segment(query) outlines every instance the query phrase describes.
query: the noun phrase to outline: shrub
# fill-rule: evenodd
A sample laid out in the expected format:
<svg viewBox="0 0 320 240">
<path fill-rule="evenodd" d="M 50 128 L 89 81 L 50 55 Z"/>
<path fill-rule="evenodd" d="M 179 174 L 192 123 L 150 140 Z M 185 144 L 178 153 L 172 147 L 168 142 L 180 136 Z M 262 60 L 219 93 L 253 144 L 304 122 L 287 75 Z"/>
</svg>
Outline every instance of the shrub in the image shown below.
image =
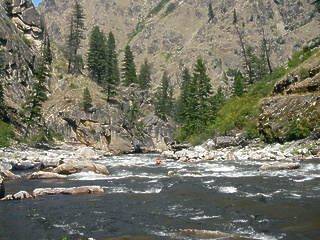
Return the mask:
<svg viewBox="0 0 320 240">
<path fill-rule="evenodd" d="M 300 139 L 307 137 L 310 133 L 310 131 L 308 125 L 308 121 L 305 119 L 295 119 L 289 122 L 288 130 L 286 134 L 286 137 L 288 141 Z"/>
<path fill-rule="evenodd" d="M 5 123 L 4 122 L 0 120 L 0 147 L 6 147 L 10 146 L 10 140 L 8 139 L 11 139 L 15 138 L 15 135 L 13 126 L 9 124 Z"/>
</svg>

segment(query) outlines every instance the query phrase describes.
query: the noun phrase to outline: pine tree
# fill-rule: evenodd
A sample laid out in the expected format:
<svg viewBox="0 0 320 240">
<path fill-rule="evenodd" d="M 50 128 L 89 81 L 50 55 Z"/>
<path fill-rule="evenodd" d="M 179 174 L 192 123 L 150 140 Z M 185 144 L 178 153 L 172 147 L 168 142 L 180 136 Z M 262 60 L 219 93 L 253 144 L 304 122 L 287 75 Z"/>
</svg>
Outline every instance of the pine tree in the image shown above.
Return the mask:
<svg viewBox="0 0 320 240">
<path fill-rule="evenodd" d="M 106 63 L 107 55 L 107 51 L 106 40 L 104 34 L 100 30 L 98 26 L 94 26 L 96 27 L 93 27 L 90 35 L 89 44 L 89 48 L 87 54 L 87 62 L 88 68 L 91 74 L 92 79 L 96 81 L 99 85 L 102 83 L 103 75 L 104 77 L 107 65 Z"/>
<path fill-rule="evenodd" d="M 238 21 L 236 10 L 237 9 L 234 9 L 233 14 L 233 24 L 236 24 Z"/>
<path fill-rule="evenodd" d="M 235 96 L 239 97 L 243 95 L 244 91 L 244 78 L 242 74 L 239 70 L 237 70 L 234 76 L 233 91 L 233 96 Z"/>
<path fill-rule="evenodd" d="M 67 38 L 67 43 L 68 65 L 68 72 L 71 73 L 78 73 L 80 70 L 80 66 L 81 56 L 78 55 L 78 51 L 80 48 L 81 40 L 84 39 L 84 21 L 85 17 L 83 8 L 81 4 L 75 2 L 74 6 L 73 11 L 71 15 L 70 24 L 69 34 Z"/>
<path fill-rule="evenodd" d="M 206 67 L 202 59 L 198 58 L 194 66 L 193 75 L 193 81 L 196 88 L 194 98 L 196 104 L 196 108 L 194 110 L 195 117 L 194 120 L 194 133 L 199 133 L 204 130 L 208 123 L 211 113 L 211 101 L 210 103 L 212 92 L 212 87 L 210 83 L 211 79 L 206 72 Z"/>
<path fill-rule="evenodd" d="M 28 128 L 33 125 L 35 125 L 41 120 L 42 116 L 42 106 L 43 102 L 47 100 L 47 94 L 48 90 L 45 84 L 46 82 L 46 78 L 50 76 L 50 71 L 48 67 L 47 68 L 47 63 L 45 58 L 46 54 L 43 53 L 38 63 L 38 67 L 34 71 L 33 75 L 35 79 L 35 83 L 33 85 L 31 90 L 30 90 L 25 102 L 22 105 L 22 122 L 26 124 Z"/>
<path fill-rule="evenodd" d="M 126 126 L 130 129 L 137 125 L 137 121 L 141 113 L 139 106 L 139 103 L 137 101 L 133 101 L 131 104 L 129 109 L 128 110 L 127 114 L 128 126 Z"/>
<path fill-rule="evenodd" d="M 154 96 L 155 106 L 155 114 L 161 119 L 165 121 L 169 118 L 167 117 L 172 116 L 173 106 L 173 90 L 171 86 L 170 85 L 170 79 L 168 76 L 167 72 L 164 72 L 163 75 L 160 85 L 157 90 Z"/>
<path fill-rule="evenodd" d="M 181 91 L 177 102 L 176 111 L 176 118 L 177 122 L 181 124 L 185 124 L 190 117 L 189 116 L 190 111 L 194 111 L 191 108 L 192 104 L 191 104 L 193 99 L 190 97 L 191 93 L 191 80 L 192 82 L 191 76 L 188 69 L 186 67 L 183 71 L 182 76 L 182 82 Z"/>
<path fill-rule="evenodd" d="M 267 40 L 265 36 L 264 29 L 263 31 L 263 38 L 261 44 L 261 48 L 262 53 L 261 55 L 263 60 L 264 58 L 263 62 L 267 62 L 266 63 L 268 67 L 270 75 L 272 72 L 272 70 L 270 56 L 270 51 L 268 47 L 268 43 Z"/>
<path fill-rule="evenodd" d="M 124 56 L 124 58 L 122 68 L 122 74 L 123 84 L 127 86 L 131 84 L 132 83 L 137 83 L 136 64 L 135 66 L 134 58 L 133 54 L 129 45 L 127 45 L 125 49 Z"/>
<path fill-rule="evenodd" d="M 138 77 L 138 83 L 141 89 L 146 90 L 150 88 L 152 79 L 151 78 L 151 69 L 150 64 L 149 64 L 147 59 L 145 59 L 144 63 L 141 65 L 140 70 Z"/>
<path fill-rule="evenodd" d="M 89 110 L 92 106 L 92 99 L 90 91 L 88 88 L 89 87 L 86 87 L 83 92 L 83 99 L 82 106 L 84 111 L 86 112 L 90 111 Z"/>
<path fill-rule="evenodd" d="M 208 23 L 212 22 L 212 21 L 214 18 L 214 14 L 212 6 L 212 5 L 211 1 L 208 6 L 208 16 L 209 20 L 208 18 Z"/>
<path fill-rule="evenodd" d="M 116 51 L 116 41 L 113 33 L 110 31 L 108 35 L 107 46 L 107 82 L 110 84 L 115 85 L 113 86 L 119 85 L 120 81 L 120 75 L 118 63 L 118 55 Z"/>
</svg>

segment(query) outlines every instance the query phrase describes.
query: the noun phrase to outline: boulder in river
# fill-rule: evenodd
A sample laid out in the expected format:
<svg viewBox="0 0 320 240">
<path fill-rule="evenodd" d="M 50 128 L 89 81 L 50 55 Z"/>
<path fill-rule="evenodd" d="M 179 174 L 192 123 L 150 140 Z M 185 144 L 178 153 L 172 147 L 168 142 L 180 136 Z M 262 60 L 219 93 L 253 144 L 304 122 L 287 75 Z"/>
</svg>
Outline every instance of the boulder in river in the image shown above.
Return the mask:
<svg viewBox="0 0 320 240">
<path fill-rule="evenodd" d="M 5 195 L 5 189 L 4 182 L 1 176 L 0 177 L 0 198 L 3 198 Z"/>
<path fill-rule="evenodd" d="M 300 168 L 301 164 L 297 162 L 294 162 L 290 163 L 282 163 L 268 164 L 264 165 L 259 168 L 260 171 L 267 170 L 283 170 L 296 169 Z"/>
<path fill-rule="evenodd" d="M 56 173 L 50 172 L 38 171 L 40 172 L 35 172 L 28 176 L 27 179 L 65 179 L 66 177 L 67 176 Z"/>
<path fill-rule="evenodd" d="M 107 169 L 104 165 L 93 163 L 92 161 L 86 160 L 88 161 L 69 161 L 60 165 L 52 171 L 55 173 L 68 175 L 81 172 L 93 172 L 98 174 L 109 175 L 109 173 Z"/>
<path fill-rule="evenodd" d="M 15 194 L 12 194 L 8 195 L 1 199 L 2 201 L 11 200 L 20 200 L 33 198 L 34 197 L 27 192 L 25 191 L 21 191 Z"/>
<path fill-rule="evenodd" d="M 47 195 L 56 195 L 60 194 L 67 195 L 80 195 L 96 193 L 104 193 L 104 189 L 99 186 L 80 186 L 82 187 L 64 188 L 38 188 L 33 191 L 33 196 L 35 197 Z"/>
<path fill-rule="evenodd" d="M 15 170 L 24 170 L 33 169 L 35 166 L 35 164 L 29 161 L 24 161 L 20 162 L 14 165 L 13 168 Z"/>
<path fill-rule="evenodd" d="M 13 174 L 12 172 L 7 170 L 4 170 L 0 172 L 1 177 L 5 180 L 12 180 L 21 179 L 21 176 Z"/>
</svg>

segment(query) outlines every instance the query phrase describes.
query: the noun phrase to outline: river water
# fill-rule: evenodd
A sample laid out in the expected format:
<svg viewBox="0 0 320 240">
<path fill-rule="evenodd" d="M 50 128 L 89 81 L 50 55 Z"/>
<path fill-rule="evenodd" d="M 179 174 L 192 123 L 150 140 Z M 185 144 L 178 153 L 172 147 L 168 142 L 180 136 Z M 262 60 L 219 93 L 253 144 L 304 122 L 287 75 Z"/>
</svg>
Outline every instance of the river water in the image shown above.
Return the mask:
<svg viewBox="0 0 320 240">
<path fill-rule="evenodd" d="M 280 171 L 257 171 L 260 166 L 269 162 L 249 161 L 210 161 L 194 163 L 177 163 L 172 160 L 162 159 L 164 163 L 160 165 L 154 165 L 158 155 L 152 154 L 132 154 L 104 158 L 95 161 L 108 167 L 110 175 L 106 176 L 89 173 L 76 174 L 65 180 L 29 180 L 11 181 L 6 183 L 7 194 L 14 193 L 23 190 L 30 192 L 39 187 L 70 187 L 88 185 L 100 185 L 107 193 L 76 196 L 61 195 L 40 197 L 32 200 L 0 202 L 0 239 L 32 240 L 49 239 L 60 240 L 64 238 L 71 239 L 134 239 L 138 240 L 155 239 L 201 239 L 194 236 L 183 236 L 176 234 L 183 229 L 217 230 L 228 233 L 238 234 L 244 237 L 256 239 L 320 239 L 320 161 L 302 162 L 301 169 Z M 167 176 L 169 171 L 173 176 Z"/>
</svg>

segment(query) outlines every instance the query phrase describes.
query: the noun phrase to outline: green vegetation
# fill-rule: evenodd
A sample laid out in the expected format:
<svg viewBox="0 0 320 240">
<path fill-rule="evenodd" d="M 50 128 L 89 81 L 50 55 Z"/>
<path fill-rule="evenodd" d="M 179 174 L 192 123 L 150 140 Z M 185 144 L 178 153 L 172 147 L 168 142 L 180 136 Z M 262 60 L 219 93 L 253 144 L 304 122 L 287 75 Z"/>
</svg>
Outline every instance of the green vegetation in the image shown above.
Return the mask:
<svg viewBox="0 0 320 240">
<path fill-rule="evenodd" d="M 163 17 L 165 17 L 172 13 L 176 8 L 176 4 L 174 3 L 170 3 L 167 8 L 165 12 L 162 16 Z"/>
<path fill-rule="evenodd" d="M 46 78 L 50 76 L 50 71 L 48 67 L 47 68 L 46 54 L 42 52 L 42 57 L 39 59 L 38 66 L 34 71 L 35 82 L 30 90 L 25 102 L 22 105 L 22 109 L 21 113 L 22 117 L 22 122 L 26 124 L 28 128 L 33 125 L 37 125 L 42 117 L 42 106 L 43 102 L 47 100 L 47 94 L 48 90 L 45 85 L 46 81 Z"/>
<path fill-rule="evenodd" d="M 168 76 L 167 72 L 164 72 L 161 81 L 160 85 L 154 95 L 155 114 L 161 119 L 164 121 L 167 121 L 169 117 L 173 116 L 173 90 L 171 85 L 170 84 L 170 79 Z"/>
<path fill-rule="evenodd" d="M 71 74 L 79 73 L 80 71 L 81 60 L 82 58 L 78 53 L 78 52 L 80 48 L 81 40 L 84 39 L 84 21 L 85 17 L 83 8 L 81 4 L 79 3 L 75 3 L 73 9 L 73 11 L 70 18 L 69 25 L 69 34 L 67 37 L 67 47 L 68 69 L 68 73 L 73 73 Z"/>
<path fill-rule="evenodd" d="M 125 49 L 124 58 L 122 68 L 122 74 L 123 84 L 127 86 L 128 86 L 132 83 L 137 83 L 136 65 L 135 64 L 134 60 L 134 56 L 129 45 L 127 45 Z"/>
<path fill-rule="evenodd" d="M 10 146 L 10 139 L 14 139 L 15 137 L 14 129 L 13 125 L 6 123 L 4 123 L 1 119 L 0 121 L 0 147 L 6 147 Z"/>
<path fill-rule="evenodd" d="M 134 32 L 130 33 L 128 37 L 129 41 L 129 42 L 136 36 L 144 29 L 146 20 L 152 17 L 157 15 L 166 5 L 171 0 L 161 0 L 148 14 L 146 18 L 142 20 L 138 23 Z M 175 5 L 170 4 L 167 9 L 164 15 L 165 16 L 169 14 L 174 11 L 175 7 Z"/>
<path fill-rule="evenodd" d="M 149 13 L 147 16 L 147 18 L 148 18 L 152 17 L 158 14 L 165 6 L 169 1 L 170 3 L 170 0 L 161 0 Z"/>
<path fill-rule="evenodd" d="M 152 81 L 151 76 L 151 68 L 149 63 L 147 59 L 145 59 L 144 63 L 141 65 L 139 74 L 137 80 L 138 83 L 141 89 L 146 90 L 150 88 L 151 82 Z"/>
<path fill-rule="evenodd" d="M 189 134 L 191 131 L 182 124 L 178 130 L 176 137 L 178 141 L 188 140 L 195 143 L 199 143 L 215 136 L 231 134 L 233 132 L 246 132 L 248 138 L 262 137 L 266 142 L 289 141 L 306 137 L 314 126 L 305 119 L 294 119 L 290 120 L 288 125 L 281 136 L 275 131 L 271 129 L 264 129 L 264 136 L 261 137 L 258 124 L 261 110 L 258 106 L 260 101 L 264 98 L 272 95 L 274 84 L 306 60 L 319 51 L 319 49 L 310 47 L 312 48 L 304 48 L 303 50 L 293 53 L 287 67 L 283 66 L 275 69 L 269 74 L 248 87 L 246 93 L 239 91 L 234 85 L 233 93 L 233 97 L 223 105 L 216 115 L 211 114 L 210 123 L 204 124 L 205 128 L 198 132 L 192 132 L 193 134 Z M 186 83 L 184 79 L 180 97 L 178 101 L 177 111 L 183 119 L 188 119 L 179 106 L 180 101 L 183 107 L 187 107 L 188 103 L 187 98 L 183 95 Z M 238 70 L 229 70 L 227 74 L 235 78 L 239 74 Z M 305 75 L 307 71 L 302 67 L 298 74 Z M 182 77 L 185 79 L 190 82 L 189 77 Z M 178 119 L 179 124 L 182 121 Z M 193 126 L 188 124 L 187 127 Z M 197 109 L 193 107 L 192 109 Z"/>
<path fill-rule="evenodd" d="M 84 111 L 86 112 L 90 111 L 89 110 L 92 106 L 92 99 L 91 94 L 88 88 L 86 87 L 83 92 L 83 99 L 82 106 Z"/>
<path fill-rule="evenodd" d="M 31 47 L 31 40 L 30 40 L 24 36 L 22 36 L 22 39 L 25 44 L 29 47 Z"/>
</svg>

